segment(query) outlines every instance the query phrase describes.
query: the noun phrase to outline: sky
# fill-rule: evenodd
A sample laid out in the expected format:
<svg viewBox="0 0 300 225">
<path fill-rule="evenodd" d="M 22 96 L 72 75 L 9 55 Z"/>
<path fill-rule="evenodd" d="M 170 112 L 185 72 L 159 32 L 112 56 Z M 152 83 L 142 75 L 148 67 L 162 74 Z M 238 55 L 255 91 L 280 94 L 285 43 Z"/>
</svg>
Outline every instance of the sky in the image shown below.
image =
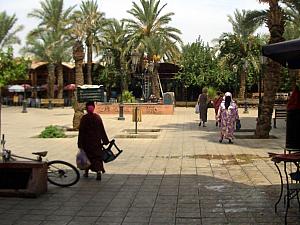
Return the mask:
<svg viewBox="0 0 300 225">
<path fill-rule="evenodd" d="M 236 8 L 240 10 L 245 9 L 249 10 L 260 9 L 264 9 L 268 7 L 268 5 L 258 3 L 258 0 L 161 0 L 161 6 L 166 3 L 167 5 L 162 12 L 164 14 L 171 12 L 175 13 L 169 25 L 179 29 L 182 33 L 181 38 L 185 44 L 193 42 L 200 36 L 203 41 L 211 44 L 212 40 L 219 37 L 224 32 L 231 32 L 232 30 L 231 24 L 228 21 L 228 15 L 233 15 Z M 40 8 L 40 0 L 0 0 L 0 11 L 5 11 L 10 15 L 15 14 L 18 19 L 17 23 L 25 26 L 24 30 L 18 33 L 18 35 L 22 42 L 21 46 L 13 46 L 17 55 L 20 47 L 25 44 L 25 39 L 28 32 L 37 26 L 38 20 L 32 18 L 28 18 L 27 14 L 36 8 Z M 114 18 L 119 19 L 128 18 L 131 16 L 126 11 L 131 9 L 133 0 L 97 0 L 100 11 L 104 12 L 107 18 Z M 65 0 L 65 8 L 70 6 L 77 5 L 78 8 L 82 0 Z M 262 28 L 258 32 L 263 33 L 267 32 L 266 28 Z M 139 0 L 135 0 L 138 4 Z"/>
</svg>

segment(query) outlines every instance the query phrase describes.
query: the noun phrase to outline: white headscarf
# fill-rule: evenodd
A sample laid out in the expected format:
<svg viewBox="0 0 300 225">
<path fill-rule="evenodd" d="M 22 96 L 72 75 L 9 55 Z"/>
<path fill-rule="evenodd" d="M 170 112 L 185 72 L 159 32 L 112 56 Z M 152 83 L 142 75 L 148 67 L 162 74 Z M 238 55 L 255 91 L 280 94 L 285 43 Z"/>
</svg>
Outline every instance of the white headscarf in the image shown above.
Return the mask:
<svg viewBox="0 0 300 225">
<path fill-rule="evenodd" d="M 226 96 L 230 96 L 231 100 L 230 104 L 228 109 L 232 109 L 232 108 L 236 107 L 236 105 L 233 99 L 232 98 L 232 94 L 230 92 L 226 92 L 223 97 L 223 101 L 221 103 L 220 107 L 224 109 L 225 109 L 225 98 Z"/>
</svg>

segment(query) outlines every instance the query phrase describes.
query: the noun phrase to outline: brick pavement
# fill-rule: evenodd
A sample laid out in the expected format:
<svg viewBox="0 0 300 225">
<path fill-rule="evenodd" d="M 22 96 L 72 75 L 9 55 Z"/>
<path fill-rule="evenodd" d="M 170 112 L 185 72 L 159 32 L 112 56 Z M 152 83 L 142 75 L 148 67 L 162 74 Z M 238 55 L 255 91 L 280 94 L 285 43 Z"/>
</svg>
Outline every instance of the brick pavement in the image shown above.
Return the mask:
<svg viewBox="0 0 300 225">
<path fill-rule="evenodd" d="M 175 115 L 143 115 L 142 122 L 138 124 L 138 128 L 157 128 L 161 129 L 158 139 L 132 139 L 116 138 L 117 145 L 125 150 L 117 160 L 106 165 L 107 173 L 103 175 L 101 182 L 95 180 L 95 175 L 91 174 L 89 178 L 81 178 L 78 184 L 69 188 L 61 188 L 50 185 L 47 193 L 35 199 L 15 198 L 0 198 L 0 225 L 8 225 L 12 224 L 23 225 L 88 225 L 92 224 L 115 225 L 150 225 L 237 224 L 283 224 L 284 213 L 283 202 L 279 206 L 279 214 L 274 214 L 274 207 L 280 188 L 280 181 L 274 165 L 267 156 L 267 151 L 282 152 L 285 140 L 285 130 L 284 121 L 279 121 L 276 129 L 272 129 L 271 134 L 275 135 L 277 139 L 264 140 L 246 139 L 236 139 L 232 145 L 226 143 L 218 144 L 218 130 L 215 126 L 213 111 L 209 110 L 207 128 L 198 127 L 198 116 L 194 114 L 192 108 L 175 108 Z M 77 141 L 76 132 L 68 132 L 76 137 L 61 139 L 44 139 L 34 138 L 48 125 L 58 125 L 71 127 L 73 112 L 72 108 L 38 109 L 29 108 L 27 113 L 21 113 L 21 107 L 3 107 L 2 112 L 2 131 L 5 135 L 7 143 L 6 147 L 17 154 L 29 156 L 32 151 L 48 150 L 48 159 L 60 159 L 75 163 L 76 145 Z M 102 115 L 109 138 L 113 138 L 126 129 L 134 129 L 134 124 L 131 120 L 131 116 L 126 116 L 126 121 L 117 121 L 117 115 Z M 255 117 L 257 112 L 251 108 L 249 114 L 240 113 L 242 128 L 255 128 Z M 293 202 L 288 218 L 289 224 L 300 224 L 298 208 Z M 236 135 L 241 135 L 247 133 L 241 132 Z"/>
</svg>

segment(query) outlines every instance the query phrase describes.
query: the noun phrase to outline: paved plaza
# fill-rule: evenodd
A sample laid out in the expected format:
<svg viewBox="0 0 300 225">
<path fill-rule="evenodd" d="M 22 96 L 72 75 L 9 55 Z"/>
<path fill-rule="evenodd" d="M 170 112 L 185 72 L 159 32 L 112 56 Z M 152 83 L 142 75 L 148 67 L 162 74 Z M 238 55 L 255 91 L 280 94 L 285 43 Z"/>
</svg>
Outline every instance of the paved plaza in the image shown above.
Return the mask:
<svg viewBox="0 0 300 225">
<path fill-rule="evenodd" d="M 248 132 L 238 132 L 233 144 L 229 144 L 225 140 L 221 145 L 218 141 L 218 129 L 215 125 L 213 108 L 209 110 L 207 127 L 198 127 L 198 117 L 192 108 L 180 108 L 176 107 L 174 115 L 142 115 L 142 122 L 137 125 L 139 129 L 160 128 L 157 139 L 141 138 L 117 138 L 126 129 L 135 129 L 130 115 L 125 115 L 126 121 L 119 121 L 116 115 L 102 115 L 109 138 L 115 138 L 118 146 L 124 150 L 117 160 L 105 165 L 107 173 L 102 176 L 102 182 L 96 181 L 94 173 L 88 178 L 81 177 L 80 182 L 70 188 L 61 188 L 49 184 L 47 193 L 35 198 L 8 198 L 0 197 L 0 225 L 122 225 L 207 225 L 230 224 L 240 225 L 245 224 L 284 224 L 284 204 L 280 202 L 277 215 L 273 210 L 280 191 L 280 180 L 275 167 L 268 157 L 267 152 L 282 153 L 285 140 L 285 129 L 284 120 L 278 120 L 277 129 L 271 129 L 271 134 L 278 138 L 265 140 L 249 139 L 241 138 Z M 71 108 L 40 109 L 36 108 L 29 108 L 27 113 L 21 113 L 22 107 L 2 107 L 2 131 L 5 135 L 6 147 L 16 154 L 28 156 L 35 151 L 48 151 L 48 159 L 61 159 L 75 164 L 75 156 L 77 152 L 77 132 L 68 132 L 72 137 L 60 139 L 41 139 L 36 137 L 47 125 L 55 125 L 72 127 L 73 112 Z M 249 114 L 243 114 L 240 108 L 242 129 L 255 129 L 257 111 L 251 108 Z M 296 201 L 293 200 L 288 216 L 288 224 L 300 224 L 300 215 Z"/>
</svg>

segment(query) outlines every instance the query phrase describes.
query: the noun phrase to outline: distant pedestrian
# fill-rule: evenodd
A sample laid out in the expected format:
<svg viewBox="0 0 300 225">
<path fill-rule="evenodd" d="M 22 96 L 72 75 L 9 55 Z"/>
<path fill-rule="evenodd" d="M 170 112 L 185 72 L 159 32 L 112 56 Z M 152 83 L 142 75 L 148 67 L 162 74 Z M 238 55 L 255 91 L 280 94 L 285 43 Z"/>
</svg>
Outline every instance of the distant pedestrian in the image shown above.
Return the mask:
<svg viewBox="0 0 300 225">
<path fill-rule="evenodd" d="M 206 127 L 205 123 L 207 122 L 207 116 L 208 100 L 208 94 L 207 96 L 208 89 L 203 87 L 202 92 L 198 97 L 198 99 L 197 103 L 199 106 L 199 114 L 200 120 L 199 125 L 200 127 L 203 122 L 203 127 Z"/>
<path fill-rule="evenodd" d="M 92 171 L 97 173 L 97 180 L 101 180 L 101 172 L 105 173 L 102 157 L 102 148 L 103 144 L 105 145 L 109 144 L 109 140 L 106 133 L 102 120 L 98 114 L 94 113 L 95 106 L 94 102 L 87 102 L 86 105 L 87 114 L 83 116 L 80 122 L 78 138 L 78 148 L 83 149 L 91 163 L 91 165 L 85 172 L 84 177 L 88 177 L 89 168 Z"/>
<path fill-rule="evenodd" d="M 13 105 L 16 106 L 17 106 L 19 102 L 19 98 L 17 94 L 15 93 L 13 96 Z"/>
<path fill-rule="evenodd" d="M 240 119 L 239 118 L 238 112 L 238 108 L 236 104 L 233 100 L 232 98 L 232 94 L 230 92 L 226 92 L 223 100 L 219 108 L 217 118 L 220 124 L 219 123 L 220 129 L 220 137 L 219 142 L 221 143 L 222 142 L 224 138 L 229 140 L 229 143 L 233 143 L 233 137 L 234 139 L 233 132 L 234 134 L 236 120 Z"/>
<path fill-rule="evenodd" d="M 213 101 L 213 105 L 215 110 L 216 126 L 218 126 L 218 121 L 217 116 L 220 105 L 223 100 L 223 95 L 224 95 L 221 91 L 217 91 L 217 95 Z"/>
</svg>

